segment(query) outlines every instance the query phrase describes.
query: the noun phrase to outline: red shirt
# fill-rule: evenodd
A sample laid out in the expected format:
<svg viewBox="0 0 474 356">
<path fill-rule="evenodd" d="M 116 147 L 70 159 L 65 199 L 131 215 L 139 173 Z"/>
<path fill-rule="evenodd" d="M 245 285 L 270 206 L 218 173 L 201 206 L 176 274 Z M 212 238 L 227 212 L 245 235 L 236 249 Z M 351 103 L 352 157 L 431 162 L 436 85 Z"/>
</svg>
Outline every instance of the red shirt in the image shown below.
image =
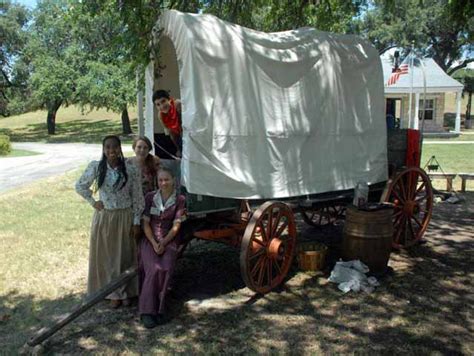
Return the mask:
<svg viewBox="0 0 474 356">
<path fill-rule="evenodd" d="M 176 135 L 180 135 L 182 130 L 181 126 L 180 113 L 177 111 L 174 99 L 170 98 L 170 108 L 167 114 L 160 112 L 160 116 L 163 123 L 172 133 Z"/>
</svg>

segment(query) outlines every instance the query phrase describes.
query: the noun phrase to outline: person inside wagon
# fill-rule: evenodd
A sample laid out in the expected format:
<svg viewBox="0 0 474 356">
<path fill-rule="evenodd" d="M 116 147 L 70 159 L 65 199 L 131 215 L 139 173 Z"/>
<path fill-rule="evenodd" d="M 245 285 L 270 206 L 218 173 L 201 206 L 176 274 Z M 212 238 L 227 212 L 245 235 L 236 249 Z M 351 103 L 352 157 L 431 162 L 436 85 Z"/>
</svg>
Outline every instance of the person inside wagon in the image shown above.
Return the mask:
<svg viewBox="0 0 474 356">
<path fill-rule="evenodd" d="M 159 117 L 164 127 L 166 127 L 169 132 L 172 141 L 176 147 L 176 156 L 181 157 L 182 146 L 181 105 L 180 100 L 172 98 L 166 90 L 158 89 L 160 90 L 155 91 L 153 95 L 152 100 L 159 112 Z"/>
<path fill-rule="evenodd" d="M 165 314 L 165 305 L 166 296 L 174 270 L 179 248 L 177 239 L 182 223 L 185 218 L 185 196 L 177 194 L 173 172 L 163 166 L 158 173 L 158 190 L 147 194 L 145 198 L 145 209 L 143 215 L 143 227 L 146 238 L 142 239 L 139 246 L 139 286 L 140 290 L 139 297 L 139 312 L 141 321 L 146 328 L 152 328 L 167 321 Z"/>
</svg>

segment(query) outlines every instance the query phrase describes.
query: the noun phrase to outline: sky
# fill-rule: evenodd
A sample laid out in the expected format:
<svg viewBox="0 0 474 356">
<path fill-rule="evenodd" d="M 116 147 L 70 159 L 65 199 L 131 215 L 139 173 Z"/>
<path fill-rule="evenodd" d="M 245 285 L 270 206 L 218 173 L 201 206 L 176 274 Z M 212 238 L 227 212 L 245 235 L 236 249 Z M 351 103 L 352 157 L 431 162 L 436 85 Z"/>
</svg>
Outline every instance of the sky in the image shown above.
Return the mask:
<svg viewBox="0 0 474 356">
<path fill-rule="evenodd" d="M 12 2 L 18 3 L 24 5 L 29 8 L 31 9 L 35 7 L 37 2 L 37 0 L 13 0 Z"/>
</svg>

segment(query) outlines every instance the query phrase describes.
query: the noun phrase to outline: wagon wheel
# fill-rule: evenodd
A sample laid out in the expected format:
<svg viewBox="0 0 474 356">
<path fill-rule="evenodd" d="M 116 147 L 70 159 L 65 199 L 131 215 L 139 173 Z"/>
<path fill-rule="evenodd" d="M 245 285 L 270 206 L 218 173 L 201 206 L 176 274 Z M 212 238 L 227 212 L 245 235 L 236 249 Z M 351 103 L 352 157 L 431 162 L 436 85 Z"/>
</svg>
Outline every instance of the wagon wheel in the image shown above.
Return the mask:
<svg viewBox="0 0 474 356">
<path fill-rule="evenodd" d="M 246 228 L 242 239 L 240 257 L 241 274 L 247 286 L 252 290 L 259 293 L 267 293 L 277 286 L 282 283 L 287 274 L 292 262 L 296 245 L 296 226 L 293 212 L 286 204 L 279 202 L 273 202 L 269 201 L 260 206 L 252 216 Z"/>
<path fill-rule="evenodd" d="M 394 212 L 393 216 L 394 232 L 392 243 L 394 248 L 409 247 L 420 241 L 431 219 L 433 203 L 433 193 L 430 179 L 422 169 L 415 167 L 410 167 L 399 173 L 394 179 L 388 190 L 387 197 L 387 201 L 394 203 Z"/>
<path fill-rule="evenodd" d="M 319 208 L 311 208 L 302 210 L 302 218 L 308 225 L 316 227 L 324 226 L 330 224 L 334 224 L 336 221 L 344 216 L 345 206 L 341 205 L 330 205 Z"/>
</svg>

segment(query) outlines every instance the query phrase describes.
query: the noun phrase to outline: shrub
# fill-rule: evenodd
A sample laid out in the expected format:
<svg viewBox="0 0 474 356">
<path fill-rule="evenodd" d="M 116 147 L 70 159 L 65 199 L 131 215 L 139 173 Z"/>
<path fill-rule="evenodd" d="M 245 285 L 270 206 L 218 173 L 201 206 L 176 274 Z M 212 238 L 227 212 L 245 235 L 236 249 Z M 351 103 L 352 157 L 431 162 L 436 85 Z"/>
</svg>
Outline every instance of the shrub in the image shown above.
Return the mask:
<svg viewBox="0 0 474 356">
<path fill-rule="evenodd" d="M 9 136 L 0 134 L 0 155 L 6 155 L 10 153 L 11 151 L 11 145 Z"/>
<path fill-rule="evenodd" d="M 454 129 L 455 125 L 455 120 L 456 114 L 454 113 L 445 113 L 444 116 L 444 127 L 451 128 L 449 129 Z"/>
</svg>

